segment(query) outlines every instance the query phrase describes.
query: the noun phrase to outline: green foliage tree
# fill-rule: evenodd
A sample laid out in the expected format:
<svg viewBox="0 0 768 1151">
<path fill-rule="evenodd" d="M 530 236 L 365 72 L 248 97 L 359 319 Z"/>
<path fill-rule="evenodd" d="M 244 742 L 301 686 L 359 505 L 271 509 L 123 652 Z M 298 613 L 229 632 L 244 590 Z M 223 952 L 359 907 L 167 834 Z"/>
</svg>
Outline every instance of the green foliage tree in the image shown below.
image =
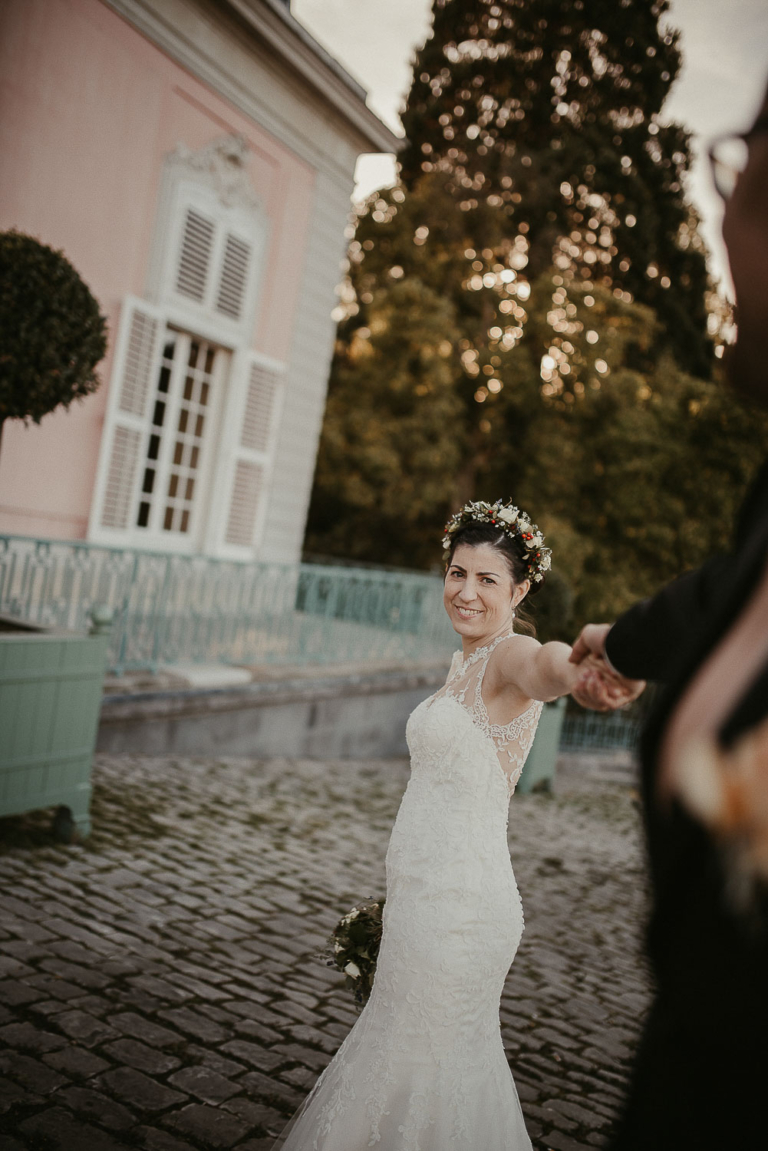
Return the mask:
<svg viewBox="0 0 768 1151">
<path fill-rule="evenodd" d="M 605 283 L 664 314 L 657 334 L 687 370 L 707 377 L 713 360 L 704 304 L 707 279 L 704 252 L 682 184 L 690 159 L 688 134 L 677 124 L 662 124 L 658 115 L 681 66 L 677 34 L 661 27 L 668 0 L 435 0 L 433 33 L 415 59 L 413 83 L 402 120 L 409 143 L 402 157 L 402 183 L 411 190 L 426 173 L 442 173 L 459 209 L 468 214 L 476 248 L 493 247 L 500 213 L 506 235 L 516 234 L 535 278 L 552 263 L 586 280 Z"/>
<path fill-rule="evenodd" d="M 379 288 L 368 310 L 368 327 L 356 326 L 349 340 L 340 340 L 318 458 L 307 540 L 308 550 L 385 563 L 427 567 L 435 561 L 434 534 L 435 518 L 448 517 L 453 491 L 444 478 L 459 469 L 462 453 L 462 412 L 456 389 L 458 371 L 451 342 L 446 335 L 453 326 L 452 305 L 414 278 Z"/>
<path fill-rule="evenodd" d="M 669 353 L 644 370 L 637 370 L 644 349 L 654 346 L 659 321 L 651 309 L 619 301 L 605 289 L 576 293 L 572 288 L 569 297 L 575 308 L 567 335 L 574 348 L 567 388 L 544 394 L 538 418 L 531 424 L 517 482 L 520 502 L 543 508 L 538 519 L 576 592 L 571 622 L 613 618 L 637 597 L 650 594 L 668 579 L 701 563 L 708 555 L 728 549 L 730 531 L 742 492 L 764 456 L 768 433 L 768 419 L 760 412 L 748 410 L 732 393 L 719 372 L 713 380 L 703 380 L 682 371 Z M 514 445 L 500 445 L 494 460 L 500 479 L 520 460 Z M 539 308 L 532 308 L 532 325 L 547 323 Z M 548 277 L 543 277 L 532 298 L 542 290 L 549 299 Z"/>
<path fill-rule="evenodd" d="M 659 29 L 667 0 L 435 0 L 435 32 L 419 55 L 404 120 L 409 140 L 398 185 L 371 198 L 362 209 L 350 248 L 345 320 L 340 324 L 309 524 L 308 549 L 378 562 L 429 566 L 438 558 L 440 519 L 468 499 L 512 494 L 550 534 L 555 552 L 555 573 L 535 604 L 546 636 L 567 634 L 567 619 L 610 618 L 630 602 L 700 560 L 718 543 L 709 501 L 716 501 L 720 532 L 763 450 L 766 422 L 744 411 L 722 385 L 707 330 L 705 262 L 696 220 L 680 186 L 688 161 L 688 139 L 681 127 L 661 125 L 658 112 L 680 65 L 676 34 Z"/>
<path fill-rule="evenodd" d="M 107 325 L 97 302 L 75 269 L 62 253 L 42 244 L 33 238 L 15 231 L 0 233 L 0 434 L 4 421 L 10 417 L 38 422 L 60 404 L 66 408 L 73 400 L 91 394 L 100 384 L 94 369 L 106 352 Z"/>
</svg>

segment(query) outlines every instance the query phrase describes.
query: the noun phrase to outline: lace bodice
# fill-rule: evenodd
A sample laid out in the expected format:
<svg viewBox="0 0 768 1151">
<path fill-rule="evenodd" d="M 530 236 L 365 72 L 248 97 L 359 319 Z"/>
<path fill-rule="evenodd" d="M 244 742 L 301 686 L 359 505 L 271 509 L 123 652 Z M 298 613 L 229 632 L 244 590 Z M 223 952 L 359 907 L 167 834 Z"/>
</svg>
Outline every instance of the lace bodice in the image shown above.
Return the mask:
<svg viewBox="0 0 768 1151">
<path fill-rule="evenodd" d="M 461 651 L 455 651 L 445 685 L 426 702 L 428 708 L 439 698 L 447 696 L 455 700 L 468 711 L 475 725 L 485 733 L 495 746 L 500 765 L 507 779 L 509 794 L 513 794 L 533 742 L 543 704 L 535 699 L 524 711 L 504 724 L 491 723 L 482 693 L 483 682 L 492 653 L 501 642 L 516 639 L 515 633 L 510 632 L 495 639 L 492 643 L 478 649 L 464 660 Z"/>
</svg>

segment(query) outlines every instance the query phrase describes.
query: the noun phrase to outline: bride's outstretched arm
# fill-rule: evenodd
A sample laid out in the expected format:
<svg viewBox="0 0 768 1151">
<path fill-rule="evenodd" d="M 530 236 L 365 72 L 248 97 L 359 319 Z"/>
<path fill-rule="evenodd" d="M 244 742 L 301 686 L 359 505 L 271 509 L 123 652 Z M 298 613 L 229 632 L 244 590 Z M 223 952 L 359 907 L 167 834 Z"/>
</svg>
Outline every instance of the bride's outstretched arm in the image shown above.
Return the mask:
<svg viewBox="0 0 768 1151">
<path fill-rule="evenodd" d="M 570 661 L 571 646 L 556 640 L 543 644 L 530 637 L 518 636 L 516 642 L 505 645 L 499 668 L 501 682 L 517 687 L 531 699 L 548 701 L 570 693 L 577 686 L 583 670 Z"/>
</svg>

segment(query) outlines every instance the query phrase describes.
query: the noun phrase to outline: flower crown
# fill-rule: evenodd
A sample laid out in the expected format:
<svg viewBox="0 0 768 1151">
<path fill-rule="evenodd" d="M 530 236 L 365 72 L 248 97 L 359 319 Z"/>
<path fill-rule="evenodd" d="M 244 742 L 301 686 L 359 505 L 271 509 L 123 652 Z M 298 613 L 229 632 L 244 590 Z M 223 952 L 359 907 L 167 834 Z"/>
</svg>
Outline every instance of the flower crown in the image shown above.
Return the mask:
<svg viewBox="0 0 768 1151">
<path fill-rule="evenodd" d="M 544 538 L 536 525 L 530 521 L 527 515 L 510 502 L 506 506 L 500 498 L 492 504 L 484 501 L 471 501 L 452 516 L 446 525 L 442 548 L 450 549 L 453 535 L 462 528 L 473 523 L 489 523 L 501 529 L 511 538 L 520 538 L 525 546 L 523 561 L 526 567 L 528 578 L 537 583 L 543 580 L 545 574 L 551 567 L 551 549 L 543 546 Z"/>
</svg>

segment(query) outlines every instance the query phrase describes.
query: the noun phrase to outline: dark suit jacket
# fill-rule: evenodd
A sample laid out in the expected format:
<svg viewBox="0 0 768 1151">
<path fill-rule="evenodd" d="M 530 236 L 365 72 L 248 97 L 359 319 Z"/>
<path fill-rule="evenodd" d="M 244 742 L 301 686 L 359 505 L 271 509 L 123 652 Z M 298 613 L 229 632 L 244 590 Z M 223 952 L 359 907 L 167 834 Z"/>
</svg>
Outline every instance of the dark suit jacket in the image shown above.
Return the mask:
<svg viewBox="0 0 768 1151">
<path fill-rule="evenodd" d="M 768 1081 L 768 893 L 760 887 L 750 893 L 734 891 L 721 851 L 704 829 L 678 805 L 661 813 L 653 796 L 659 746 L 669 717 L 693 676 L 745 606 L 764 569 L 768 553 L 768 462 L 760 471 L 743 506 L 734 535 L 735 549 L 663 589 L 657 596 L 634 607 L 618 620 L 607 637 L 606 652 L 616 669 L 632 677 L 663 681 L 666 685 L 648 721 L 641 746 L 642 783 L 651 901 L 646 947 L 657 990 L 635 1061 L 628 1099 L 611 1151 L 728 1151 L 732 1148 L 768 1147 L 768 1106 L 764 1098 Z M 725 746 L 768 715 L 768 665 L 730 714 L 719 736 Z"/>
</svg>

